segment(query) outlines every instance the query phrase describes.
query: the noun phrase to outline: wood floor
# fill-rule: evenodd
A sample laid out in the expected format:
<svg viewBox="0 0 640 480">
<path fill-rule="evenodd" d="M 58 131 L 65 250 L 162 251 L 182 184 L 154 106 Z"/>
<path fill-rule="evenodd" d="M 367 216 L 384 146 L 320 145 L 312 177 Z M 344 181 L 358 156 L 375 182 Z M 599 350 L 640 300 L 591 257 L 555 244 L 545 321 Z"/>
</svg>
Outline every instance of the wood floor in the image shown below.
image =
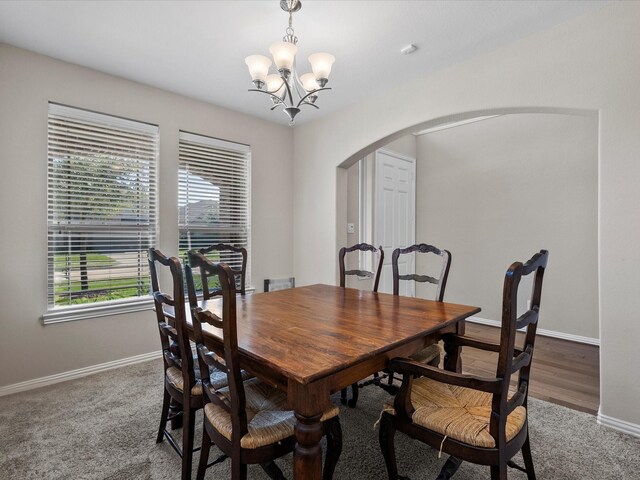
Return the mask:
<svg viewBox="0 0 640 480">
<path fill-rule="evenodd" d="M 596 415 L 599 405 L 599 347 L 538 335 L 536 339 L 529 394 L 533 397 Z M 463 373 L 469 373 L 495 376 L 497 354 L 465 347 L 462 355 Z M 499 343 L 499 329 L 467 322 L 466 334 L 480 339 Z M 522 341 L 520 332 L 518 339 Z"/>
</svg>

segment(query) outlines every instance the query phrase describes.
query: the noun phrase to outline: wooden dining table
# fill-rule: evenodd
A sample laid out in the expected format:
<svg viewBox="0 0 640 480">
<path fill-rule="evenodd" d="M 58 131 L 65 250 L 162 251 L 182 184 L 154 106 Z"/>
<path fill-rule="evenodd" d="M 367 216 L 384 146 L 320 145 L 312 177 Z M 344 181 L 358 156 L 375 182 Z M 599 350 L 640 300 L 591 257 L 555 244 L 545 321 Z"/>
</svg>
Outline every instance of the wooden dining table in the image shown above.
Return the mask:
<svg viewBox="0 0 640 480">
<path fill-rule="evenodd" d="M 236 304 L 239 354 L 242 367 L 262 380 L 285 391 L 296 419 L 295 431 L 294 476 L 296 480 L 320 480 L 322 476 L 321 415 L 330 404 L 330 394 L 384 369 L 390 359 L 407 356 L 440 339 L 443 334 L 451 332 L 463 333 L 465 319 L 479 312 L 479 308 L 475 307 L 318 284 L 279 291 L 238 296 Z M 221 354 L 223 350 L 222 330 L 203 324 L 205 342 L 209 348 Z M 445 345 L 445 369 L 459 370 L 459 350 Z M 200 307 L 222 316 L 221 302 L 220 298 L 200 302 Z M 187 315 L 191 335 L 191 316 Z"/>
</svg>

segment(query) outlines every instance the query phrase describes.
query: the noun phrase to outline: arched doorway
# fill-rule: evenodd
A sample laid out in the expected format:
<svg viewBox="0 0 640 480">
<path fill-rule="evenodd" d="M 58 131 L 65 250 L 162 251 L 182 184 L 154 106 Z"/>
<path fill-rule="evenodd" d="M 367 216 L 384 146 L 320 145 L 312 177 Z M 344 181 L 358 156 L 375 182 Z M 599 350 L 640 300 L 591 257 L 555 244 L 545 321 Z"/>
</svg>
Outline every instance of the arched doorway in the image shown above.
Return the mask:
<svg viewBox="0 0 640 480">
<path fill-rule="evenodd" d="M 416 139 L 417 176 L 416 219 L 416 242 L 432 243 L 453 252 L 453 263 L 447 294 L 447 301 L 481 306 L 483 310 L 477 321 L 497 326 L 500 316 L 500 298 L 501 278 L 507 266 L 516 259 L 523 259 L 541 248 L 550 249 L 553 260 L 546 283 L 545 318 L 539 328 L 542 334 L 589 344 L 599 344 L 598 263 L 598 115 L 592 111 L 557 109 L 517 109 L 513 108 L 456 114 L 425 122 L 377 141 L 345 160 L 338 169 L 337 246 L 355 243 L 353 234 L 348 234 L 344 224 L 353 223 L 345 203 L 353 200 L 353 170 L 378 150 L 405 141 L 408 136 Z M 379 244 L 379 238 L 358 236 L 358 240 Z M 597 380 L 597 371 L 587 373 Z"/>
</svg>

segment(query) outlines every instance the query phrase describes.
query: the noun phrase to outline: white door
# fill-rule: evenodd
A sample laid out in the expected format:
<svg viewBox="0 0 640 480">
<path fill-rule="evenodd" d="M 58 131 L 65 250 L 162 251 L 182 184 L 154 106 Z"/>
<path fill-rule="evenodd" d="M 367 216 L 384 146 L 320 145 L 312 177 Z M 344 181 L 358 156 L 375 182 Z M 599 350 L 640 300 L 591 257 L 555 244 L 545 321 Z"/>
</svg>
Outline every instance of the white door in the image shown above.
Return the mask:
<svg viewBox="0 0 640 480">
<path fill-rule="evenodd" d="M 407 157 L 385 150 L 376 151 L 374 222 L 375 237 L 375 246 L 382 245 L 385 255 L 379 289 L 380 292 L 393 293 L 393 282 L 391 262 L 393 250 L 415 244 L 415 159 Z M 414 255 L 400 256 L 399 269 L 400 274 L 413 273 L 415 269 Z M 400 295 L 415 296 L 414 282 L 400 282 Z"/>
</svg>

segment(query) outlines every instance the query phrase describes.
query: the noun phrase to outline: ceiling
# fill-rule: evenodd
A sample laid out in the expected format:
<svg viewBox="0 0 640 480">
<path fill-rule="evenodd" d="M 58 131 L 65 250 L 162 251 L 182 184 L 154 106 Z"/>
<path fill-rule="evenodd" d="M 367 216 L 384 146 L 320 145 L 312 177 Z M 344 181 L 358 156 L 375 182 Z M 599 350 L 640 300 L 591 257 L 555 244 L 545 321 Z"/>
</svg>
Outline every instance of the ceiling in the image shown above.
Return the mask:
<svg viewBox="0 0 640 480">
<path fill-rule="evenodd" d="M 246 92 L 252 85 L 243 58 L 254 53 L 268 55 L 269 44 L 281 40 L 288 20 L 277 0 L 244 1 L 181 1 L 0 1 L 0 41 L 60 59 L 284 124 L 289 123 L 283 112 L 269 111 L 270 101 L 265 95 Z M 415 79 L 562 22 L 603 5 L 607 1 L 339 1 L 303 0 L 303 8 L 294 15 L 294 29 L 299 38 L 298 73 L 311 71 L 306 58 L 316 51 L 330 52 L 337 58 L 328 85 L 334 89 L 321 94 L 317 102 L 321 110 L 305 110 L 295 119 L 298 124 L 315 119 L 372 96 L 379 95 L 401 83 Z M 402 55 L 399 49 L 410 43 L 417 45 L 419 50 L 410 55 Z"/>
</svg>

